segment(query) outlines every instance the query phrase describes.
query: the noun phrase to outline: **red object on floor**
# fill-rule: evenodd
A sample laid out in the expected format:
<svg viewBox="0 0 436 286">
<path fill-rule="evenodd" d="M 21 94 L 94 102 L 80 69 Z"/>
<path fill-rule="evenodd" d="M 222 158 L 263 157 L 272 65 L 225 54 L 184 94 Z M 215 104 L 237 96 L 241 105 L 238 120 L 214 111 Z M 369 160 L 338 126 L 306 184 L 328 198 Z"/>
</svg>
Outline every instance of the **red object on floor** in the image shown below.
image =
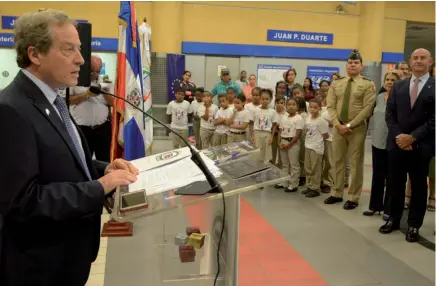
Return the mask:
<svg viewBox="0 0 436 286">
<path fill-rule="evenodd" d="M 195 227 L 191 226 L 192 227 L 186 227 L 186 235 L 190 236 L 193 233 L 201 233 L 200 230 L 200 228 L 199 227 Z"/>
<path fill-rule="evenodd" d="M 241 198 L 240 221 L 239 258 L 238 286 L 263 286 L 267 285 L 278 286 L 288 286 L 292 285 L 305 286 L 327 286 L 328 284 L 304 258 L 284 239 L 282 235 L 271 226 L 245 199 Z M 190 224 L 199 226 L 204 232 L 208 232 L 207 227 L 207 221 L 203 218 L 210 217 L 204 214 L 211 208 L 205 203 L 188 206 L 186 210 Z"/>
</svg>

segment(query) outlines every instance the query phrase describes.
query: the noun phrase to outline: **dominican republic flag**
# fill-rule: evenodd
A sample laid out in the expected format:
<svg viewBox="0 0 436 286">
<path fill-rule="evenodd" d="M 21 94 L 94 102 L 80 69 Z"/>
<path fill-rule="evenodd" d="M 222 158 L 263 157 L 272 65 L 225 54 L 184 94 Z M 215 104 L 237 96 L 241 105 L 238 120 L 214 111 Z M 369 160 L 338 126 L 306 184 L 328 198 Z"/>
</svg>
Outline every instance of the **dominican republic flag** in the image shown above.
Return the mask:
<svg viewBox="0 0 436 286">
<path fill-rule="evenodd" d="M 132 1 L 120 1 L 119 24 L 119 34 L 117 60 L 117 71 L 116 94 L 132 103 L 137 107 L 144 109 L 144 95 L 141 50 L 141 46 L 136 18 L 136 10 Z M 132 160 L 144 157 L 146 152 L 145 121 L 144 115 L 140 111 L 119 99 L 114 99 L 112 134 L 111 160 L 124 157 L 127 160 Z"/>
</svg>

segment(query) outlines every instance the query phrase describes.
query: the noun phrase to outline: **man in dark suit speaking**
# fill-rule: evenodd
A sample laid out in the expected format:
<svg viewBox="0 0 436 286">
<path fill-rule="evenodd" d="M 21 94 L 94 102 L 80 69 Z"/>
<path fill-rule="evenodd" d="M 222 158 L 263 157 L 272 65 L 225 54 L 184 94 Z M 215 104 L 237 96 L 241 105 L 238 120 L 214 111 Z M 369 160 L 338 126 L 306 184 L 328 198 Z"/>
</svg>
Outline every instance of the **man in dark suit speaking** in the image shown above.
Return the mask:
<svg viewBox="0 0 436 286">
<path fill-rule="evenodd" d="M 0 144 L 1 160 L 0 183 L 0 218 L 4 219 L 0 233 L 2 240 L 0 256 L 0 286 L 35 285 L 41 286 L 56 285 L 84 286 L 87 281 L 91 264 L 97 256 L 100 237 L 100 218 L 105 195 L 117 187 L 136 181 L 137 169 L 125 160 L 118 160 L 108 165 L 92 161 L 83 135 L 70 117 L 64 99 L 58 95 L 57 88 L 77 86 L 79 69 L 84 62 L 80 52 L 81 43 L 74 22 L 65 13 L 51 10 L 26 14 L 19 18 L 15 24 L 14 42 L 17 55 L 17 63 L 21 70 L 9 86 L 4 89 L 0 96 Z"/>
<path fill-rule="evenodd" d="M 399 228 L 403 210 L 405 195 L 405 186 L 408 173 L 410 178 L 412 189 L 411 203 L 408 218 L 408 230 L 405 239 L 410 242 L 417 242 L 419 235 L 419 229 L 422 225 L 426 209 L 427 195 L 427 176 L 429 172 L 429 162 L 434 155 L 435 141 L 435 79 L 429 76 L 429 68 L 432 63 L 431 53 L 424 49 L 417 49 L 411 54 L 410 63 L 413 77 L 396 82 L 393 87 L 392 92 L 387 102 L 386 119 L 388 130 L 387 147 L 389 151 L 389 183 L 392 189 L 392 194 L 390 204 L 390 220 L 380 228 L 380 232 L 386 234 Z"/>
</svg>

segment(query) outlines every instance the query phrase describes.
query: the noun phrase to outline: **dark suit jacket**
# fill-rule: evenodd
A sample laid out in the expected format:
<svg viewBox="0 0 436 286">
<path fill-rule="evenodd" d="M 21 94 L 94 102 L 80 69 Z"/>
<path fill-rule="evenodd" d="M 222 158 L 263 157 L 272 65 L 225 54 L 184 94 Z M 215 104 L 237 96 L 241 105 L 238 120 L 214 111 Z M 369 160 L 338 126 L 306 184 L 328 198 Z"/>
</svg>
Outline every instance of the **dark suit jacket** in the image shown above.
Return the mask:
<svg viewBox="0 0 436 286">
<path fill-rule="evenodd" d="M 61 119 L 40 89 L 23 73 L 19 72 L 11 84 L 0 94 L 0 150 L 1 154 L 0 189 L 0 214 L 3 218 L 2 241 L 0 267 L 0 286 L 17 285 L 84 285 L 88 276 L 91 262 L 95 260 L 99 249 L 100 231 L 100 219 L 104 197 L 103 185 L 96 181 L 100 170 L 95 169 L 85 139 L 79 131 L 89 170 L 94 181 L 89 181 L 81 164 L 76 150 Z"/>
<path fill-rule="evenodd" d="M 423 87 L 412 109 L 410 101 L 410 86 L 411 78 L 395 82 L 387 103 L 386 117 L 386 121 L 389 131 L 387 141 L 387 149 L 391 150 L 398 147 L 394 139 L 400 134 L 408 134 L 413 135 L 416 139 L 413 148 L 420 148 L 425 155 L 434 156 L 435 140 L 435 81 L 433 77 L 430 77 Z"/>
</svg>

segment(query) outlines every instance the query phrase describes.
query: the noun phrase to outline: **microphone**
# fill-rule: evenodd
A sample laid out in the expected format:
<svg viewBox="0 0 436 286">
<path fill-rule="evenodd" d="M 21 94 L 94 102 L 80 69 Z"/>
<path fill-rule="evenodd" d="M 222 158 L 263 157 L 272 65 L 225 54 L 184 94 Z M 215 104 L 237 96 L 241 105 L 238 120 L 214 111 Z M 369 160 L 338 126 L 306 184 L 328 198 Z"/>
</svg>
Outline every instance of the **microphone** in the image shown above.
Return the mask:
<svg viewBox="0 0 436 286">
<path fill-rule="evenodd" d="M 188 141 L 184 138 L 177 132 L 151 115 L 147 113 L 142 109 L 136 106 L 124 98 L 110 93 L 106 91 L 101 89 L 101 86 L 90 86 L 89 89 L 90 92 L 98 95 L 101 94 L 108 95 L 121 100 L 125 102 L 141 112 L 145 115 L 151 118 L 172 133 L 177 136 L 187 145 L 190 150 L 192 155 L 191 160 L 198 166 L 205 176 L 211 188 L 210 190 L 201 193 L 197 190 L 190 188 L 183 189 L 176 191 L 176 194 L 185 195 L 199 195 L 209 193 L 218 193 L 223 191 L 220 185 L 217 180 L 210 171 L 201 157 L 200 153 L 197 149 L 193 148 Z"/>
</svg>

